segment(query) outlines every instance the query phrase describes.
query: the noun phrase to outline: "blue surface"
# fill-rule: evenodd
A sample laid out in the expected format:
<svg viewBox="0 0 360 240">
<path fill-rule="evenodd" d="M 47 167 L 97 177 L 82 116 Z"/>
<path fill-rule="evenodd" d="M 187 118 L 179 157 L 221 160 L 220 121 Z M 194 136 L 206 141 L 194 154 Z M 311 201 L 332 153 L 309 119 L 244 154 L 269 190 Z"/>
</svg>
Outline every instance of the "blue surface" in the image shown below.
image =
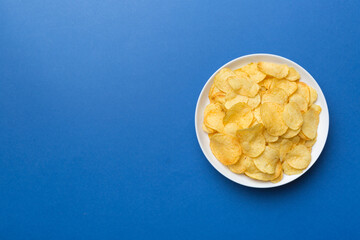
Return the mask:
<svg viewBox="0 0 360 240">
<path fill-rule="evenodd" d="M 216 3 L 212 1 L 69 1 L 29 1 L 7 0 L 0 3 L 0 239 L 169 239 L 240 239 L 320 239 L 359 238 L 360 199 L 359 122 L 360 66 L 360 5 L 359 1 L 243 1 Z M 311 73 L 322 88 L 328 102 L 331 120 L 328 141 L 320 158 L 308 173 L 293 183 L 274 189 L 252 189 L 240 186 L 221 176 L 207 161 L 198 145 L 194 129 L 194 114 L 197 98 L 205 82 L 216 69 L 230 60 L 243 55 L 259 52 L 278 54 L 297 62 Z"/>
</svg>

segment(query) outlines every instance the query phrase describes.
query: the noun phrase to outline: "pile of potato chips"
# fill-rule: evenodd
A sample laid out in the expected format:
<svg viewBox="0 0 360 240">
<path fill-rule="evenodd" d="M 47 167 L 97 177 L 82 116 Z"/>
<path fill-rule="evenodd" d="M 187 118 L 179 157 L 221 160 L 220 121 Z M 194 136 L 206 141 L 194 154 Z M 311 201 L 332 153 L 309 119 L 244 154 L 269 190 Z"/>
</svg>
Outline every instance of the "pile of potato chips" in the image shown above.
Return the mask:
<svg viewBox="0 0 360 240">
<path fill-rule="evenodd" d="M 300 74 L 293 68 L 286 65 L 267 62 L 251 63 L 234 71 L 228 68 L 221 69 L 215 77 L 209 93 L 210 104 L 205 108 L 204 115 L 203 129 L 209 134 L 211 149 L 216 158 L 233 172 L 239 174 L 244 174 L 256 180 L 278 182 L 282 180 L 284 173 L 288 175 L 299 174 L 311 163 L 311 150 L 316 141 L 318 124 L 321 107 L 313 104 L 317 99 L 317 92 L 311 87 L 300 81 Z"/>
</svg>

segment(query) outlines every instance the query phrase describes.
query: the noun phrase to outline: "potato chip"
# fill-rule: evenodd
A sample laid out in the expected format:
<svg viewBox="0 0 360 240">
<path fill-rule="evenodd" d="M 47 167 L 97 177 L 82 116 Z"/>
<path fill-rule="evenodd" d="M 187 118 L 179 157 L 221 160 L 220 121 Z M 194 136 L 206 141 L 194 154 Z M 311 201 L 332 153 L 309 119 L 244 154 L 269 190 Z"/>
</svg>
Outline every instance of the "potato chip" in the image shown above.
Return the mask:
<svg viewBox="0 0 360 240">
<path fill-rule="evenodd" d="M 231 69 L 227 68 L 223 68 L 215 75 L 214 79 L 214 83 L 217 88 L 225 93 L 231 92 L 232 90 L 232 89 L 228 82 L 228 78 L 236 75 Z"/>
<path fill-rule="evenodd" d="M 232 106 L 226 113 L 224 119 L 223 117 L 223 122 L 225 125 L 229 123 L 235 123 L 238 125 L 239 129 L 241 129 L 249 127 L 252 122 L 253 118 L 253 116 L 252 112 L 250 108 L 247 104 L 241 102 Z"/>
<path fill-rule="evenodd" d="M 280 154 L 280 161 L 283 162 L 286 155 L 289 151 L 293 148 L 294 144 L 292 141 L 285 139 L 283 139 L 280 145 L 279 156 Z"/>
<path fill-rule="evenodd" d="M 298 144 L 300 141 L 300 137 L 299 136 L 295 136 L 291 138 L 288 139 L 291 141 L 295 144 Z"/>
<path fill-rule="evenodd" d="M 257 66 L 260 71 L 266 74 L 280 79 L 285 77 L 288 75 L 289 71 L 289 69 L 287 65 L 285 64 L 279 64 L 268 62 L 259 62 Z"/>
<path fill-rule="evenodd" d="M 287 128 L 289 129 L 285 132 L 286 133 L 281 136 L 284 138 L 292 138 L 296 136 L 300 132 L 301 128 L 300 128 L 296 130 L 292 130 L 291 128 Z"/>
<path fill-rule="evenodd" d="M 238 130 L 240 129 L 238 125 L 239 124 L 233 123 L 229 123 L 225 125 L 224 128 L 223 132 L 230 135 L 235 136 L 236 136 L 237 129 Z"/>
<path fill-rule="evenodd" d="M 266 76 L 267 75 L 260 71 L 259 70 L 257 66 L 257 63 L 250 63 L 250 64 L 243 66 L 240 70 L 248 74 L 251 80 L 257 83 L 261 82 Z"/>
<path fill-rule="evenodd" d="M 239 160 L 241 153 L 241 147 L 238 141 L 235 137 L 225 134 L 221 133 L 217 133 L 210 137 L 210 146 L 211 150 L 214 155 L 222 164 L 226 165 L 230 165 L 234 164 Z"/>
<path fill-rule="evenodd" d="M 302 170 L 296 169 L 290 166 L 287 162 L 288 161 L 284 161 L 282 164 L 282 166 L 283 170 L 286 175 L 293 175 L 300 174 L 304 171 Z"/>
<path fill-rule="evenodd" d="M 287 80 L 291 81 L 295 81 L 300 79 L 300 75 L 293 67 L 289 67 L 289 72 L 287 76 L 286 77 Z"/>
<path fill-rule="evenodd" d="M 245 158 L 249 158 L 247 156 L 243 155 L 242 154 L 238 162 L 232 165 L 230 165 L 228 166 L 231 171 L 237 174 L 241 174 L 245 172 L 246 168 L 246 161 L 249 161 Z"/>
<path fill-rule="evenodd" d="M 280 150 L 281 144 L 283 139 L 280 137 L 279 137 L 277 141 L 273 142 L 268 142 L 268 146 L 280 152 Z"/>
<path fill-rule="evenodd" d="M 281 105 L 274 103 L 266 102 L 268 103 L 263 103 L 260 108 L 260 110 L 261 118 L 265 127 L 269 134 L 273 135 L 274 136 L 280 136 L 286 132 L 288 128 L 284 122 L 282 118 L 283 107 Z"/>
<path fill-rule="evenodd" d="M 305 146 L 309 148 L 313 146 L 315 143 L 317 139 L 316 140 L 316 136 L 314 139 L 305 141 L 304 144 Z"/>
<path fill-rule="evenodd" d="M 297 93 L 298 93 L 304 97 L 307 103 L 308 105 L 310 101 L 310 96 L 309 89 L 307 85 L 308 84 L 306 84 L 302 82 L 298 82 L 297 85 L 298 86 L 296 92 Z"/>
<path fill-rule="evenodd" d="M 302 126 L 301 132 L 304 136 L 308 138 L 308 140 L 313 139 L 316 137 L 317 130 L 319 122 L 319 115 L 321 111 L 321 107 L 320 107 L 317 105 L 312 105 L 308 111 L 304 113 L 303 117 L 304 121 L 303 125 Z"/>
<path fill-rule="evenodd" d="M 270 147 L 266 146 L 266 147 L 262 154 L 255 158 L 253 158 L 254 163 L 255 165 L 261 172 L 269 174 L 274 174 L 277 166 L 277 164 L 279 161 L 279 152 L 276 150 Z"/>
<path fill-rule="evenodd" d="M 269 90 L 262 96 L 262 103 L 271 102 L 283 105 L 288 102 L 288 96 L 286 92 L 283 89 L 279 88 L 273 88 Z"/>
<path fill-rule="evenodd" d="M 311 139 L 307 137 L 300 131 L 298 135 L 302 141 L 303 140 L 305 140 L 301 142 L 303 143 L 308 140 L 309 140 Z"/>
<path fill-rule="evenodd" d="M 260 86 L 254 82 L 249 78 L 240 76 L 239 75 L 236 75 L 228 77 L 228 82 L 232 89 L 236 91 L 239 94 L 245 96 L 251 97 L 255 97 L 259 90 Z"/>
<path fill-rule="evenodd" d="M 295 93 L 289 97 L 289 102 L 293 102 L 297 104 L 300 109 L 301 112 L 306 112 L 307 110 L 308 104 L 306 100 L 302 95 L 298 93 Z"/>
<path fill-rule="evenodd" d="M 205 132 L 209 133 L 213 133 L 216 131 L 212 129 L 211 129 L 205 126 L 207 125 L 203 124 L 202 127 Z"/>
<path fill-rule="evenodd" d="M 204 124 L 207 128 L 212 129 L 219 132 L 223 131 L 224 125 L 223 126 L 223 121 L 225 114 L 220 104 L 218 103 L 211 103 L 205 108 L 204 115 Z"/>
<path fill-rule="evenodd" d="M 237 131 L 236 136 L 238 137 L 240 145 L 241 145 L 243 153 L 244 154 L 250 157 L 256 157 L 258 156 L 264 151 L 265 147 L 265 139 L 262 133 L 263 133 L 264 128 L 262 124 L 258 124 L 250 128 L 242 129 Z"/>
<path fill-rule="evenodd" d="M 218 89 L 214 84 L 213 84 L 211 88 L 210 89 L 209 94 L 209 98 L 210 102 L 214 102 L 214 103 L 218 102 L 224 104 L 225 102 L 225 98 L 226 94 Z"/>
<path fill-rule="evenodd" d="M 310 164 L 311 160 L 311 154 L 310 152 L 305 145 L 297 145 L 291 150 L 287 153 L 284 159 L 290 166 L 296 169 L 300 169 L 300 170 L 304 169 Z"/>
<path fill-rule="evenodd" d="M 309 106 L 313 104 L 317 99 L 318 96 L 316 90 L 310 86 L 308 86 L 309 90 L 310 98 L 309 102 Z"/>
<path fill-rule="evenodd" d="M 247 103 L 251 109 L 253 109 L 259 106 L 259 105 L 261 101 L 260 95 L 258 93 L 255 97 L 249 98 L 248 99 Z"/>
<path fill-rule="evenodd" d="M 266 78 L 258 84 L 260 85 L 260 86 L 265 88 L 266 89 L 270 89 L 272 85 L 273 81 L 274 78 Z"/>
<path fill-rule="evenodd" d="M 279 161 L 278 163 L 274 174 L 268 174 L 264 173 L 257 169 L 253 161 L 249 161 L 248 167 L 246 168 L 245 175 L 256 180 L 265 181 L 269 181 L 273 180 L 277 178 L 281 175 L 282 169 L 281 163 Z"/>
<path fill-rule="evenodd" d="M 262 121 L 260 113 L 260 107 L 261 106 L 257 107 L 256 108 L 252 110 L 254 118 L 258 121 L 256 122 L 262 123 Z"/>
<path fill-rule="evenodd" d="M 276 183 L 281 181 L 283 178 L 283 172 L 281 169 L 280 175 L 276 178 L 270 181 L 273 183 Z M 282 167 L 281 168 L 282 170 Z"/>
<path fill-rule="evenodd" d="M 293 102 L 289 102 L 289 103 L 285 105 L 283 113 L 283 119 L 285 123 L 290 129 L 295 130 L 299 129 L 302 126 L 303 122 L 303 117 L 301 113 L 300 109 L 297 104 Z"/>
<path fill-rule="evenodd" d="M 248 97 L 239 95 L 235 95 L 235 97 L 231 99 L 227 100 L 226 101 L 224 105 L 226 109 L 229 109 L 234 105 L 240 102 L 245 103 L 249 102 L 248 101 Z"/>
<path fill-rule="evenodd" d="M 289 96 L 293 94 L 297 89 L 297 85 L 296 82 L 292 82 L 285 79 L 273 79 L 273 81 L 271 85 L 270 89 L 273 88 L 282 88 L 288 95 Z"/>
<path fill-rule="evenodd" d="M 276 142 L 279 138 L 278 136 L 274 136 L 270 135 L 267 131 L 264 131 L 263 134 L 265 138 L 265 141 L 268 142 Z"/>
</svg>

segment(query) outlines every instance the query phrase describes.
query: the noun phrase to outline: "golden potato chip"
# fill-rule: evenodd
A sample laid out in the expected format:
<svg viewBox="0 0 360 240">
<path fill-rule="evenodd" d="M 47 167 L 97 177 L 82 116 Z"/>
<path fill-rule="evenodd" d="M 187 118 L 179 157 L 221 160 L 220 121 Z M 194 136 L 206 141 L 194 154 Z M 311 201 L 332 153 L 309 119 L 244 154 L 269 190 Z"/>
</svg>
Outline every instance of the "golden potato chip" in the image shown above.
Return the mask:
<svg viewBox="0 0 360 240">
<path fill-rule="evenodd" d="M 312 105 L 308 111 L 304 113 L 303 117 L 304 121 L 303 126 L 302 124 L 301 132 L 304 136 L 308 138 L 307 140 L 314 139 L 316 136 L 318 126 L 319 122 L 319 115 L 321 111 L 321 107 L 320 107 L 317 105 Z"/>
<path fill-rule="evenodd" d="M 251 109 L 253 109 L 259 106 L 261 99 L 259 94 L 258 93 L 255 97 L 249 98 L 248 99 L 247 103 Z"/>
<path fill-rule="evenodd" d="M 277 141 L 273 142 L 269 142 L 267 143 L 269 147 L 270 147 L 280 152 L 280 150 L 281 144 L 283 139 L 280 137 L 279 137 Z"/>
<path fill-rule="evenodd" d="M 262 154 L 255 158 L 253 158 L 254 163 L 255 165 L 261 172 L 269 174 L 274 174 L 277 166 L 277 164 L 279 161 L 279 152 L 276 150 L 270 147 L 266 146 L 266 147 Z"/>
<path fill-rule="evenodd" d="M 305 141 L 304 144 L 305 146 L 309 148 L 313 146 L 315 143 L 317 139 L 316 140 L 316 136 L 314 139 Z"/>
<path fill-rule="evenodd" d="M 220 104 L 218 103 L 211 103 L 205 108 L 204 115 L 204 124 L 207 128 L 215 130 L 220 132 L 223 131 L 224 125 L 223 126 L 223 121 L 225 114 Z"/>
<path fill-rule="evenodd" d="M 295 144 L 298 144 L 300 141 L 300 137 L 299 136 L 295 136 L 291 138 L 288 139 L 291 141 Z"/>
<path fill-rule="evenodd" d="M 279 161 L 278 163 L 274 174 L 268 174 L 264 173 L 257 169 L 253 161 L 249 158 L 250 160 L 245 172 L 245 175 L 256 180 L 265 181 L 269 181 L 273 180 L 277 178 L 281 175 L 282 169 L 281 163 Z"/>
<path fill-rule="evenodd" d="M 273 79 L 273 81 L 270 88 L 280 88 L 284 90 L 288 95 L 289 96 L 293 94 L 297 89 L 297 85 L 296 82 L 292 82 L 285 79 Z"/>
<path fill-rule="evenodd" d="M 280 105 L 276 103 L 266 102 L 268 103 L 263 103 L 260 108 L 260 110 L 261 118 L 265 127 L 269 134 L 273 135 L 274 136 L 280 136 L 286 132 L 288 128 L 284 122 L 282 118 L 283 107 Z"/>
<path fill-rule="evenodd" d="M 267 75 L 260 71 L 259 70 L 257 66 L 257 63 L 250 63 L 250 64 L 243 66 L 240 70 L 248 74 L 251 80 L 257 83 L 261 82 L 266 76 Z"/>
<path fill-rule="evenodd" d="M 240 102 L 245 103 L 249 102 L 248 101 L 248 97 L 240 95 L 236 95 L 234 98 L 227 100 L 226 99 L 225 105 L 224 103 L 226 109 L 229 109 L 234 105 Z"/>
<path fill-rule="evenodd" d="M 223 68 L 215 75 L 214 79 L 214 83 L 217 88 L 225 93 L 231 92 L 232 90 L 232 89 L 228 82 L 228 78 L 236 75 L 231 69 L 227 68 Z"/>
<path fill-rule="evenodd" d="M 239 126 L 235 123 L 229 123 L 225 125 L 224 128 L 223 132 L 230 135 L 235 136 L 236 136 L 236 133 L 238 129 L 239 131 Z"/>
<path fill-rule="evenodd" d="M 214 130 L 207 127 L 205 126 L 207 125 L 203 124 L 202 127 L 204 131 L 208 133 L 211 133 L 216 132 Z"/>
<path fill-rule="evenodd" d="M 267 131 L 263 131 L 263 134 L 265 138 L 266 143 L 267 142 L 276 142 L 279 138 L 278 136 L 274 136 L 270 135 Z"/>
<path fill-rule="evenodd" d="M 283 172 L 281 169 L 281 172 L 279 176 L 273 180 L 271 180 L 272 183 L 276 183 L 281 181 L 283 178 Z M 282 167 L 281 168 L 282 170 Z"/>
<path fill-rule="evenodd" d="M 305 140 L 301 142 L 303 143 L 308 140 L 309 140 L 311 139 L 307 137 L 300 131 L 298 135 L 302 141 L 303 140 Z"/>
<path fill-rule="evenodd" d="M 249 161 L 245 158 L 249 158 L 247 156 L 243 155 L 242 154 L 238 162 L 232 165 L 230 165 L 228 166 L 231 171 L 237 174 L 241 174 L 245 172 L 246 168 L 246 161 Z"/>
<path fill-rule="evenodd" d="M 254 126 L 249 128 L 243 129 L 237 131 L 236 136 L 238 137 L 240 145 L 241 145 L 243 153 L 244 154 L 250 157 L 256 157 L 258 156 L 264 151 L 265 147 L 265 139 L 262 133 L 263 133 L 263 126 L 262 124 L 258 124 Z"/>
<path fill-rule="evenodd" d="M 295 130 L 299 129 L 302 126 L 303 122 L 303 117 L 301 113 L 300 109 L 297 104 L 293 102 L 289 102 L 289 103 L 285 105 L 283 113 L 283 119 L 285 123 L 290 129 Z"/>
<path fill-rule="evenodd" d="M 307 103 L 308 105 L 310 101 L 310 96 L 309 89 L 307 85 L 308 84 L 306 84 L 302 82 L 298 82 L 297 85 L 298 86 L 296 92 L 297 93 L 298 93 L 304 97 Z"/>
<path fill-rule="evenodd" d="M 306 100 L 302 95 L 298 93 L 295 93 L 289 97 L 289 102 L 293 102 L 297 104 L 300 109 L 301 112 L 306 112 L 307 110 L 308 104 Z"/>
<path fill-rule="evenodd" d="M 236 75 L 228 77 L 228 82 L 232 89 L 236 91 L 238 94 L 249 97 L 255 97 L 259 90 L 260 86 L 254 82 L 249 78 L 234 74 Z"/>
<path fill-rule="evenodd" d="M 255 119 L 257 118 L 253 118 L 253 120 L 249 127 L 252 127 L 258 124 L 261 124 Z"/>
<path fill-rule="evenodd" d="M 296 169 L 300 169 L 300 170 L 304 169 L 310 164 L 311 160 L 311 154 L 310 152 L 305 145 L 297 145 L 291 150 L 287 153 L 284 159 L 290 166 Z"/>
<path fill-rule="evenodd" d="M 282 166 L 283 170 L 286 175 L 293 175 L 300 174 L 304 171 L 302 170 L 296 169 L 290 166 L 287 162 L 288 161 L 284 161 L 282 164 Z"/>
<path fill-rule="evenodd" d="M 292 130 L 291 128 L 287 128 L 289 129 L 285 132 L 286 133 L 281 136 L 284 138 L 292 138 L 296 136 L 300 132 L 301 128 L 300 128 L 296 130 Z"/>
<path fill-rule="evenodd" d="M 309 90 L 310 98 L 309 102 L 309 106 L 313 104 L 317 99 L 318 96 L 316 90 L 310 86 L 308 86 Z"/>
<path fill-rule="evenodd" d="M 273 81 L 274 78 L 266 78 L 258 84 L 260 85 L 260 86 L 265 88 L 266 89 L 270 89 L 272 85 Z"/>
<path fill-rule="evenodd" d="M 230 165 L 234 164 L 239 160 L 241 153 L 241 147 L 238 141 L 235 137 L 226 134 L 220 133 L 216 133 L 210 137 L 210 146 L 211 150 L 214 155 L 222 164 L 226 165 Z"/>
<path fill-rule="evenodd" d="M 260 106 L 256 107 L 256 108 L 252 110 L 254 118 L 258 121 L 256 122 L 262 123 L 262 121 L 260 113 Z"/>
<path fill-rule="evenodd" d="M 292 141 L 286 139 L 282 140 L 282 141 L 280 145 L 280 148 L 279 153 L 281 162 L 283 162 L 286 155 L 289 151 L 293 148 L 294 144 Z"/>
<path fill-rule="evenodd" d="M 289 67 L 289 72 L 287 76 L 286 77 L 287 80 L 291 81 L 295 81 L 300 79 L 300 75 L 293 67 Z"/>
<path fill-rule="evenodd" d="M 288 102 L 288 96 L 286 92 L 283 89 L 279 88 L 273 88 L 269 90 L 262 96 L 262 103 L 271 102 L 283 105 Z"/>
<path fill-rule="evenodd" d="M 252 122 L 253 118 L 253 116 L 252 112 L 250 108 L 247 104 L 241 102 L 232 106 L 226 113 L 224 119 L 223 117 L 223 122 L 225 125 L 229 123 L 235 123 L 238 125 L 239 129 L 241 129 L 249 127 Z"/>
<path fill-rule="evenodd" d="M 266 74 L 280 79 L 285 77 L 288 75 L 289 71 L 289 69 L 287 65 L 285 64 L 279 64 L 268 62 L 259 62 L 257 66 L 260 71 Z"/>
<path fill-rule="evenodd" d="M 246 78 L 250 78 L 250 76 L 245 72 L 241 70 L 241 68 L 234 70 L 234 73 L 241 77 Z"/>
</svg>

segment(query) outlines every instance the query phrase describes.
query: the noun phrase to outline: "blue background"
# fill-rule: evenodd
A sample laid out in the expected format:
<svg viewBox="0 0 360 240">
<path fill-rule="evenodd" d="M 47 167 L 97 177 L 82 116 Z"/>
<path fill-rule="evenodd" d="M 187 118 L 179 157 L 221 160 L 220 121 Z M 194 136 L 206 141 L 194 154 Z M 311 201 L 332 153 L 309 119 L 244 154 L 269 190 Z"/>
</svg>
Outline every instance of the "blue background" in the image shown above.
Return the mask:
<svg viewBox="0 0 360 240">
<path fill-rule="evenodd" d="M 360 1 L 127 1 L 93 0 L 31 1 L 7 0 L 0 3 L 0 239 L 218 239 L 222 237 L 232 239 L 297 239 L 360 238 L 359 224 L 360 210 L 359 112 L 360 74 Z M 206 160 L 197 142 L 194 127 L 194 115 L 197 98 L 204 84 L 214 71 L 228 61 L 243 55 L 261 52 L 277 54 L 299 63 L 312 74 L 322 88 L 328 102 L 330 114 L 330 130 L 328 140 L 321 157 L 308 173 L 293 183 L 274 189 L 250 189 L 234 183 L 221 176 Z"/>
</svg>

